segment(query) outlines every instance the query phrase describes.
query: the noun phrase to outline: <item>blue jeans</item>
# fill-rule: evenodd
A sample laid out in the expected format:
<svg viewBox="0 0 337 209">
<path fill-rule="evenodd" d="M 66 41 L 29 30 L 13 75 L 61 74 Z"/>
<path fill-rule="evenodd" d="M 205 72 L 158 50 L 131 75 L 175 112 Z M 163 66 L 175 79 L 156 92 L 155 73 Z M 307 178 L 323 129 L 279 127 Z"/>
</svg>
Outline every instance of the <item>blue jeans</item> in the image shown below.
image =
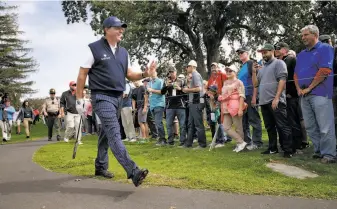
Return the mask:
<svg viewBox="0 0 337 209">
<path fill-rule="evenodd" d="M 332 100 L 322 96 L 309 95 L 301 99 L 301 105 L 305 126 L 307 132 L 314 146 L 315 153 L 320 153 L 322 157 L 332 159 L 336 158 L 336 143 L 334 122 L 334 118 Z"/>
<path fill-rule="evenodd" d="M 166 123 L 168 135 L 168 143 L 173 144 L 174 142 L 174 138 L 173 123 L 176 115 L 178 117 L 180 133 L 180 143 L 182 144 L 185 142 L 186 138 L 186 131 L 185 124 L 186 116 L 185 109 L 166 109 Z"/>
<path fill-rule="evenodd" d="M 162 120 L 163 120 L 164 107 L 156 107 L 151 110 L 153 111 L 151 111 L 154 117 L 156 127 L 158 131 L 159 141 L 160 142 L 165 142 L 166 144 L 165 132 Z"/>
</svg>

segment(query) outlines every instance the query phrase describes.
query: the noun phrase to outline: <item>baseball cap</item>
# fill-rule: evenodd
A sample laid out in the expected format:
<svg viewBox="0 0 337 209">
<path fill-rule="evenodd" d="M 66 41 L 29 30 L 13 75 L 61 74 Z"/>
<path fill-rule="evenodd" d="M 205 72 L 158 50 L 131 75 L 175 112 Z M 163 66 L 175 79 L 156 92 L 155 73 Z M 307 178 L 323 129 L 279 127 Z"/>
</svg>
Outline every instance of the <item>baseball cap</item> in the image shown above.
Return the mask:
<svg viewBox="0 0 337 209">
<path fill-rule="evenodd" d="M 238 68 L 233 64 L 229 66 L 224 67 L 226 68 L 224 69 L 230 69 L 235 72 L 237 73 L 238 72 Z"/>
<path fill-rule="evenodd" d="M 332 38 L 330 37 L 332 36 L 327 35 L 323 34 L 325 35 L 320 35 L 319 38 L 320 41 L 326 41 Z"/>
<path fill-rule="evenodd" d="M 275 50 L 281 50 L 279 49 L 284 48 L 289 49 L 289 45 L 287 43 L 283 42 L 280 42 L 274 45 Z"/>
<path fill-rule="evenodd" d="M 185 78 L 185 75 L 181 74 L 178 76 L 178 78 L 183 79 Z"/>
<path fill-rule="evenodd" d="M 213 62 L 211 65 L 211 66 L 216 65 L 214 66 L 218 67 L 218 63 L 217 62 Z"/>
<path fill-rule="evenodd" d="M 236 53 L 243 52 L 249 52 L 249 48 L 246 47 L 242 47 L 238 49 L 237 48 Z"/>
<path fill-rule="evenodd" d="M 188 66 L 192 66 L 197 67 L 197 62 L 195 60 L 191 60 L 188 64 Z"/>
<path fill-rule="evenodd" d="M 76 82 L 75 81 L 71 81 L 69 84 L 69 86 L 73 86 L 75 84 L 76 86 Z"/>
<path fill-rule="evenodd" d="M 266 43 L 263 47 L 258 50 L 258 52 L 267 51 L 271 51 L 275 50 L 274 46 L 272 44 Z"/>
<path fill-rule="evenodd" d="M 121 20 L 114 16 L 111 16 L 107 18 L 103 21 L 103 27 L 109 28 L 110 27 L 120 27 L 127 28 L 127 24 L 122 22 L 121 21 Z"/>
<path fill-rule="evenodd" d="M 51 88 L 49 92 L 49 94 L 55 94 L 56 92 L 54 88 Z"/>
<path fill-rule="evenodd" d="M 177 71 L 175 67 L 173 66 L 169 66 L 168 71 L 169 72 L 173 72 Z"/>
<path fill-rule="evenodd" d="M 150 82 L 150 78 L 145 78 L 147 79 L 143 79 L 142 82 L 142 83 L 146 82 Z"/>
</svg>

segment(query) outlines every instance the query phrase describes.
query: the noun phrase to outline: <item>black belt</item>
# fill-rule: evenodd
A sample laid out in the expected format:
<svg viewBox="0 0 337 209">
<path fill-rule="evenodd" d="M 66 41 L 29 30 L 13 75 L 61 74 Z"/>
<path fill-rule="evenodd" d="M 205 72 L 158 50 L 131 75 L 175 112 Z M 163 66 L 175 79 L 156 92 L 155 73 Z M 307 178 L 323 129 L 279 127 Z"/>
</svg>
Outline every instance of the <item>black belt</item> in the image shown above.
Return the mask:
<svg viewBox="0 0 337 209">
<path fill-rule="evenodd" d="M 59 114 L 59 112 L 47 112 L 48 116 L 58 116 Z"/>
</svg>

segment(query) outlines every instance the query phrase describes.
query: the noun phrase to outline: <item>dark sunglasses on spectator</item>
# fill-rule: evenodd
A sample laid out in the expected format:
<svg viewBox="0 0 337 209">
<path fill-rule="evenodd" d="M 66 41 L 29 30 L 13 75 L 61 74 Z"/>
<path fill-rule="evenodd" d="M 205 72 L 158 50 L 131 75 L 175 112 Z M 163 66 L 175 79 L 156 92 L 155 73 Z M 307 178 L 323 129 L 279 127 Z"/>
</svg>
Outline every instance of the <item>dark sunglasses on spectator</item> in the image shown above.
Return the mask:
<svg viewBox="0 0 337 209">
<path fill-rule="evenodd" d="M 224 70 L 228 73 L 232 73 L 234 71 L 229 69 L 228 69 Z"/>
<path fill-rule="evenodd" d="M 244 52 L 245 51 L 241 51 L 237 53 L 240 55 L 244 53 Z"/>
<path fill-rule="evenodd" d="M 74 86 L 76 86 L 76 84 L 71 85 Z"/>
<path fill-rule="evenodd" d="M 275 50 L 280 50 L 282 48 L 280 46 L 276 45 L 274 45 Z"/>
</svg>

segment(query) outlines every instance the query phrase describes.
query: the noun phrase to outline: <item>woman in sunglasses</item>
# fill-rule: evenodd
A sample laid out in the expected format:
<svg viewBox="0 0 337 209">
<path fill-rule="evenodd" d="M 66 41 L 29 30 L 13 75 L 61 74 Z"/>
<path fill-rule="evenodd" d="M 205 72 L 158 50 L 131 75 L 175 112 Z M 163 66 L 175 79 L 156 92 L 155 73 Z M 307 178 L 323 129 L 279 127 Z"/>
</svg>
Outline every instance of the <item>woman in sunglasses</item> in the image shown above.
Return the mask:
<svg viewBox="0 0 337 209">
<path fill-rule="evenodd" d="M 234 65 L 225 68 L 227 78 L 224 82 L 222 90 L 222 94 L 220 95 L 218 99 L 221 103 L 221 113 L 223 117 L 224 131 L 231 137 L 236 139 L 237 143 L 236 148 L 232 151 L 237 152 L 244 150 L 247 144 L 244 140 L 244 135 L 242 125 L 242 120 L 243 112 L 245 108 L 246 104 L 244 103 L 245 97 L 245 89 L 243 83 L 237 78 L 238 68 Z M 235 131 L 232 128 L 233 123 L 235 127 Z"/>
</svg>

